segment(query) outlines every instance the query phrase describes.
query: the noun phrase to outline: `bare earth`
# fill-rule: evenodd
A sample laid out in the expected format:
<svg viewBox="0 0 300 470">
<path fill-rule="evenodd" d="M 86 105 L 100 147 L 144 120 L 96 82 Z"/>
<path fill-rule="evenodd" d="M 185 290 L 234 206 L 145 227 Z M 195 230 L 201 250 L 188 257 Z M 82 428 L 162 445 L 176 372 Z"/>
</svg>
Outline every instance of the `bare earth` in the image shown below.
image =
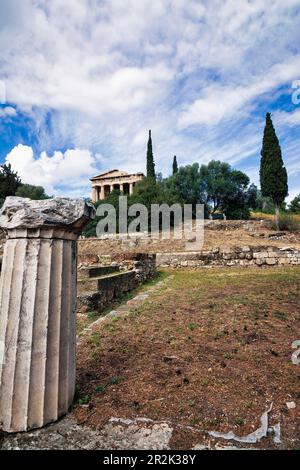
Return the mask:
<svg viewBox="0 0 300 470">
<path fill-rule="evenodd" d="M 300 449 L 300 366 L 292 363 L 292 343 L 300 337 L 300 267 L 272 268 L 195 270 L 191 271 L 161 271 L 157 278 L 136 291 L 132 300 L 125 299 L 107 316 L 96 320 L 91 316 L 89 330 L 83 330 L 89 324 L 79 325 L 77 396 L 72 412 L 65 418 L 41 430 L 13 435 L 0 435 L 0 449 L 216 449 L 223 448 Z M 261 417 L 273 404 L 272 409 L 269 413 L 267 427 L 281 426 L 280 441 L 274 442 L 274 428 L 256 443 L 249 444 L 212 437 L 210 431 L 232 432 L 240 438 L 261 428 Z M 293 408 L 289 409 L 286 403 L 292 403 Z"/>
<path fill-rule="evenodd" d="M 224 247 L 257 246 L 270 245 L 280 247 L 290 246 L 296 249 L 300 249 L 300 232 L 288 233 L 277 233 L 271 230 L 267 221 L 256 221 L 215 221 L 205 225 L 203 250 L 208 250 L 217 247 Z M 78 240 L 78 255 L 89 254 L 104 255 L 124 251 L 152 253 L 163 252 L 179 252 L 185 250 L 185 240 L 162 240 L 150 241 L 146 239 L 142 239 L 137 242 L 133 239 L 122 242 L 116 238 L 103 240 L 95 238 Z"/>
<path fill-rule="evenodd" d="M 11 436 L 0 434 L 0 449 L 208 449 L 225 448 L 300 449 L 300 366 L 292 363 L 292 343 L 300 338 L 300 267 L 277 267 L 244 269 L 224 268 L 173 271 L 161 270 L 155 280 L 147 283 L 115 305 L 111 314 L 97 320 L 95 312 L 77 318 L 80 337 L 77 354 L 77 397 L 72 411 L 66 418 L 41 430 Z M 215 222 L 206 229 L 204 250 L 215 247 L 271 245 L 282 247 L 289 246 L 300 249 L 300 233 L 275 234 L 263 222 Z M 136 252 L 183 251 L 183 242 L 166 240 L 151 244 L 130 244 L 125 247 L 112 240 L 82 240 L 78 242 L 80 254 L 104 255 L 124 250 Z M 280 425 L 281 432 L 280 441 L 274 442 L 273 431 L 253 445 L 211 437 L 211 431 L 232 432 L 241 438 L 259 429 L 262 414 L 270 409 L 268 427 Z"/>
<path fill-rule="evenodd" d="M 173 449 L 187 449 L 197 445 L 213 446 L 217 442 L 207 432 L 212 431 L 233 432 L 242 437 L 259 428 L 261 415 L 274 403 L 268 419 L 270 427 L 280 422 L 282 434 L 282 444 L 275 444 L 271 437 L 263 438 L 256 448 L 285 448 L 294 449 L 300 447 L 300 367 L 292 363 L 292 342 L 300 338 L 300 268 L 288 268 L 239 270 L 231 269 L 163 272 L 159 275 L 166 280 L 159 289 L 154 290 L 149 298 L 140 305 L 127 307 L 123 315 L 108 320 L 95 326 L 91 335 L 80 344 L 78 351 L 78 403 L 71 416 L 78 422 L 95 429 L 102 429 L 111 417 L 127 419 L 145 418 L 169 423 L 173 430 L 169 445 Z M 295 409 L 288 409 L 286 402 L 295 402 Z"/>
</svg>

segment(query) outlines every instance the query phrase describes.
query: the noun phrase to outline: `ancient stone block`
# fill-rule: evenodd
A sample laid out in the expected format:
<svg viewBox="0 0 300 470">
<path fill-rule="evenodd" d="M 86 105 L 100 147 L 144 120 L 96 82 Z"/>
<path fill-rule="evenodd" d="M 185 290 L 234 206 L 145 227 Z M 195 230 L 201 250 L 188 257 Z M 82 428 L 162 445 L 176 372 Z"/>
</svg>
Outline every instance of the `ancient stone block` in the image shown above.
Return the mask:
<svg viewBox="0 0 300 470">
<path fill-rule="evenodd" d="M 266 263 L 266 259 L 264 258 L 257 258 L 256 257 L 255 262 L 258 266 L 261 266 L 265 264 Z"/>
<path fill-rule="evenodd" d="M 81 200 L 58 199 L 40 201 L 11 197 L 6 199 L 1 211 L 0 224 L 7 232 L 8 239 L 5 245 L 0 285 L 0 340 L 4 345 L 4 359 L 0 365 L 0 428 L 7 432 L 18 432 L 41 427 L 56 420 L 67 412 L 72 403 L 75 389 L 75 352 L 76 272 L 77 268 L 76 249 L 76 240 L 85 224 L 94 216 L 95 209 Z"/>
</svg>

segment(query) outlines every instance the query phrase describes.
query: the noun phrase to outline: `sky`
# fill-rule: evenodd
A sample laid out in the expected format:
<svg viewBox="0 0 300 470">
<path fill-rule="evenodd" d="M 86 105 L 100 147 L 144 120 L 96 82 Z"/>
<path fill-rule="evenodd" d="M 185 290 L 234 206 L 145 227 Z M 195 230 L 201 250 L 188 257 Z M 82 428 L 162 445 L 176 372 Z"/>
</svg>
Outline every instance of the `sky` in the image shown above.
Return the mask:
<svg viewBox="0 0 300 470">
<path fill-rule="evenodd" d="M 85 197 L 90 195 L 90 177 L 114 168 L 132 172 L 145 171 L 148 130 L 152 130 L 156 171 L 168 176 L 171 172 L 173 156 L 177 155 L 179 165 L 208 163 L 212 159 L 225 161 L 248 174 L 252 182 L 259 185 L 259 163 L 266 112 L 271 112 L 289 177 L 289 200 L 300 192 L 300 0 L 12 0 L 0 0 L 0 164 L 10 163 L 24 183 L 43 185 L 48 194 L 58 196 Z"/>
</svg>

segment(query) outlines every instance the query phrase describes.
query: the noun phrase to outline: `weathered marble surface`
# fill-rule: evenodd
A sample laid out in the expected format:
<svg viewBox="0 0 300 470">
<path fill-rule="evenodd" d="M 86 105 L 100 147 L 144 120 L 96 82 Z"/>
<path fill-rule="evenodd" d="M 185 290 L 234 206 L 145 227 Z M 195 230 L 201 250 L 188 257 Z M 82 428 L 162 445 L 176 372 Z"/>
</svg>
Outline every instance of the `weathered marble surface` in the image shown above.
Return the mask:
<svg viewBox="0 0 300 470">
<path fill-rule="evenodd" d="M 0 359 L 0 429 L 9 432 L 18 432 L 41 427 L 56 420 L 67 412 L 73 400 L 75 388 L 75 354 L 76 338 L 75 321 L 77 288 L 76 283 L 77 261 L 76 240 L 81 230 L 94 214 L 94 209 L 82 200 L 57 199 L 42 201 L 32 201 L 28 199 L 11 197 L 6 200 L 1 212 L 0 224 L 7 232 L 8 237 L 4 249 L 3 260 L 0 283 L 0 343 L 3 353 Z"/>
<path fill-rule="evenodd" d="M 22 198 L 12 196 L 6 199 L 0 213 L 0 227 L 7 230 L 11 229 L 22 228 L 61 227 L 68 229 L 76 230 L 80 231 L 88 223 L 90 219 L 95 217 L 95 209 L 93 205 L 88 204 L 82 199 L 74 199 L 62 198 L 48 199 L 40 201 L 36 201 L 26 198 Z"/>
</svg>

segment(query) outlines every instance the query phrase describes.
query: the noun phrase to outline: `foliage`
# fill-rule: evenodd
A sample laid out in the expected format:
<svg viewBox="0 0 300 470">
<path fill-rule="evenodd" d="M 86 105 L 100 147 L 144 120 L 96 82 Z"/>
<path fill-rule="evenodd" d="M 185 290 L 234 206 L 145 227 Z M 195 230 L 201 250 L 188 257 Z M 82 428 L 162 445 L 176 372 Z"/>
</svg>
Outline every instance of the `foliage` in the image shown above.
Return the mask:
<svg viewBox="0 0 300 470">
<path fill-rule="evenodd" d="M 289 211 L 296 214 L 300 214 L 300 194 L 299 194 L 292 200 L 289 206 Z"/>
<path fill-rule="evenodd" d="M 173 174 L 174 176 L 177 172 L 178 174 L 178 167 L 177 158 L 178 157 L 174 156 L 172 170 L 173 170 Z"/>
<path fill-rule="evenodd" d="M 256 202 L 255 207 L 252 207 L 253 210 L 269 214 L 274 214 L 275 208 L 274 204 L 271 198 L 263 196 L 261 191 L 257 191 Z"/>
<path fill-rule="evenodd" d="M 151 178 L 145 178 L 145 179 L 137 183 L 133 191 L 133 193 L 128 202 L 128 206 L 131 206 L 135 204 L 142 204 L 147 208 L 148 212 L 148 225 L 150 229 L 151 217 L 151 205 L 156 204 L 160 205 L 163 204 L 167 204 L 172 205 L 172 201 L 168 193 L 165 188 L 163 181 L 156 181 Z M 136 217 L 131 217 L 128 221 L 130 222 Z"/>
<path fill-rule="evenodd" d="M 28 198 L 32 199 L 33 200 L 40 200 L 49 199 L 50 197 L 45 193 L 45 189 L 41 186 L 35 186 L 27 184 L 21 184 L 18 188 L 15 195 L 19 197 Z"/>
<path fill-rule="evenodd" d="M 155 180 L 155 165 L 154 161 L 153 152 L 152 141 L 151 130 L 149 130 L 149 137 L 147 149 L 147 178 Z"/>
<path fill-rule="evenodd" d="M 257 207 L 258 190 L 254 185 L 249 185 L 249 177 L 242 172 L 232 169 L 228 164 L 217 161 L 213 161 L 206 165 L 202 165 L 200 169 L 198 163 L 179 168 L 177 172 L 166 179 L 158 178 L 146 178 L 136 184 L 133 193 L 127 200 L 128 208 L 135 204 L 143 204 L 148 210 L 148 223 L 151 222 L 151 204 L 167 204 L 171 206 L 175 204 L 192 204 L 194 216 L 197 204 L 204 204 L 205 210 L 204 214 L 207 219 L 210 210 L 214 213 L 224 211 L 228 219 L 248 219 L 250 215 L 250 210 Z M 102 204 L 112 204 L 116 210 L 118 231 L 119 201 L 120 192 L 115 190 L 103 201 L 95 203 L 96 209 Z M 83 235 L 88 237 L 96 235 L 96 227 L 100 219 L 96 217 L 86 228 Z M 128 224 L 136 217 L 128 217 Z M 171 215 L 171 225 L 173 220 Z"/>
<path fill-rule="evenodd" d="M 278 221 L 278 225 L 276 221 L 272 223 L 272 228 L 276 230 L 284 231 L 288 231 L 295 232 L 300 230 L 300 222 L 293 216 L 294 215 L 281 213 L 279 216 Z"/>
<path fill-rule="evenodd" d="M 110 204 L 116 209 L 117 221 L 117 229 L 118 231 L 118 227 L 119 205 L 119 196 L 121 196 L 121 194 L 119 190 L 113 190 L 108 196 L 105 200 L 101 200 L 95 203 L 94 205 L 96 209 L 97 210 L 100 205 L 106 204 Z M 86 237 L 95 237 L 96 235 L 96 228 L 98 223 L 101 219 L 106 217 L 100 217 L 96 216 L 95 219 L 91 220 L 84 230 L 83 229 L 82 235 Z"/>
<path fill-rule="evenodd" d="M 157 182 L 151 178 L 146 178 L 139 182 L 138 182 L 134 188 L 133 193 L 129 201 L 129 206 L 135 204 L 142 204 L 146 206 L 149 211 L 152 204 L 157 204 L 168 203 L 168 198 L 165 192 L 163 182 Z"/>
<path fill-rule="evenodd" d="M 275 206 L 277 229 L 279 221 L 278 219 L 280 206 L 284 201 L 288 193 L 288 183 L 287 172 L 283 162 L 280 144 L 273 125 L 270 112 L 266 114 L 266 123 L 264 131 L 263 144 L 261 154 L 260 178 L 262 195 L 271 198 Z"/>
<path fill-rule="evenodd" d="M 260 191 L 259 193 L 257 186 L 253 184 L 251 184 L 248 189 L 248 205 L 250 210 L 254 210 L 258 209 L 259 200 L 258 202 L 258 200 Z"/>
<path fill-rule="evenodd" d="M 195 204 L 203 202 L 201 195 L 200 181 L 199 166 L 197 162 L 192 165 L 188 165 L 180 168 L 176 174 L 168 178 L 164 182 L 165 190 L 168 195 L 168 199 L 173 203 L 177 202 L 183 204 Z"/>
<path fill-rule="evenodd" d="M 12 170 L 10 164 L 5 164 L 0 167 L 0 206 L 2 205 L 6 197 L 15 195 L 17 190 L 21 184 L 21 181 L 17 173 Z"/>
<path fill-rule="evenodd" d="M 0 167 L 0 206 L 2 205 L 6 197 L 11 196 L 15 196 L 33 199 L 34 200 L 39 200 L 48 199 L 49 197 L 42 186 L 35 186 L 27 184 L 23 184 L 17 173 L 12 170 L 10 164 L 5 164 Z"/>
<path fill-rule="evenodd" d="M 240 171 L 232 169 L 230 164 L 212 160 L 208 165 L 202 165 L 200 169 L 200 185 L 202 197 L 212 213 L 219 211 L 224 212 L 228 218 L 249 218 L 249 202 L 250 196 L 253 200 L 253 188 L 249 191 L 248 186 L 250 181 L 247 175 Z"/>
</svg>

